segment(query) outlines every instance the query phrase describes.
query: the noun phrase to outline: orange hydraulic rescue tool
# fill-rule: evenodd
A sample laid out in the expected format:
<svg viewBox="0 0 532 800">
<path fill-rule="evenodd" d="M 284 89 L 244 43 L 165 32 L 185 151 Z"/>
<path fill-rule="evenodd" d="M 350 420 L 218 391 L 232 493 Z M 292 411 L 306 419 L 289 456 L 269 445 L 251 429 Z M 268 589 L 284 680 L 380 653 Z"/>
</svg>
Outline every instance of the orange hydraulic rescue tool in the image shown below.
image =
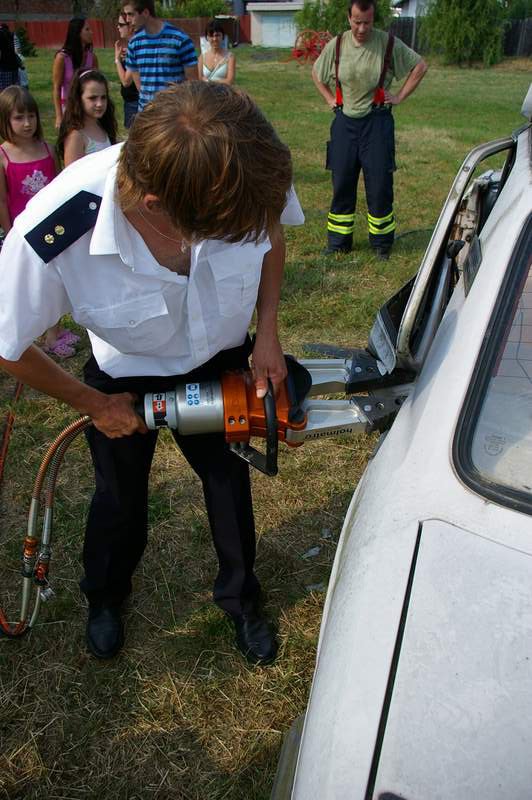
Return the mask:
<svg viewBox="0 0 532 800">
<path fill-rule="evenodd" d="M 248 441 L 250 437 L 267 438 L 267 412 L 262 399 L 257 398 L 254 382 L 250 370 L 242 372 L 228 372 L 223 374 L 221 381 L 224 404 L 224 426 L 225 438 L 228 443 Z M 283 382 L 279 387 L 275 400 L 275 405 L 277 425 L 277 438 L 281 441 L 286 442 L 286 429 L 303 430 L 306 424 L 306 415 L 302 413 L 293 418 L 293 404 L 289 396 L 287 383 Z M 287 442 L 291 446 L 300 446 L 302 442 Z"/>
<path fill-rule="evenodd" d="M 225 438 L 233 452 L 267 475 L 277 475 L 277 453 L 279 440 L 298 447 L 304 440 L 288 442 L 287 432 L 304 431 L 308 417 L 301 406 L 312 386 L 312 377 L 307 369 L 290 356 L 285 356 L 288 374 L 274 397 L 271 384 L 264 399 L 258 399 L 251 372 L 247 369 L 223 373 L 220 380 L 178 384 L 173 390 L 147 394 L 136 410 L 145 420 L 148 428 L 153 429 L 166 426 L 178 430 L 182 435 L 202 433 L 224 432 Z M 249 445 L 250 437 L 264 438 L 266 442 L 266 454 L 261 453 Z"/>
</svg>

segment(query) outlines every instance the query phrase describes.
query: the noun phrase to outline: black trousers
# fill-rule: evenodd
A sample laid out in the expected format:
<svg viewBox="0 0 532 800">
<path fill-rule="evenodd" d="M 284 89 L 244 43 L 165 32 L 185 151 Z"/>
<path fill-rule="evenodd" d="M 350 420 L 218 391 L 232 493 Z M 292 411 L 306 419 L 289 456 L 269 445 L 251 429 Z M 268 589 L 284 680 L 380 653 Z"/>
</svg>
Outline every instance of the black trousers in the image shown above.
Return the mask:
<svg viewBox="0 0 532 800">
<path fill-rule="evenodd" d="M 131 590 L 131 577 L 144 551 L 147 540 L 148 479 L 157 437 L 157 430 L 111 440 L 91 426 L 86 433 L 95 471 L 96 489 L 89 510 L 83 552 L 85 574 L 80 586 L 92 605 L 121 603 Z M 227 613 L 238 614 L 252 607 L 258 598 L 260 587 L 253 571 L 255 556 L 255 533 L 248 465 L 229 451 L 222 434 L 181 436 L 172 430 L 175 440 L 190 465 L 202 482 L 208 517 L 220 567 L 214 585 L 214 601 Z M 223 370 L 247 367 L 251 347 L 248 339 L 243 346 L 222 352 L 201 367 L 184 376 L 159 377 L 151 376 L 114 379 L 100 370 L 93 356 L 85 366 L 85 382 L 108 394 L 129 391 L 141 396 L 149 392 L 173 388 L 178 380 L 188 379 L 196 381 L 216 378 Z"/>
<path fill-rule="evenodd" d="M 352 248 L 355 214 L 357 185 L 361 169 L 363 173 L 368 211 L 368 232 L 370 245 L 374 248 L 389 249 L 393 244 L 395 225 L 393 210 L 393 174 L 395 167 L 394 119 L 389 109 L 374 109 L 363 118 L 351 118 L 337 110 L 331 126 L 330 141 L 327 147 L 327 168 L 332 170 L 333 196 L 327 224 L 329 246 L 334 249 L 348 250 Z"/>
</svg>

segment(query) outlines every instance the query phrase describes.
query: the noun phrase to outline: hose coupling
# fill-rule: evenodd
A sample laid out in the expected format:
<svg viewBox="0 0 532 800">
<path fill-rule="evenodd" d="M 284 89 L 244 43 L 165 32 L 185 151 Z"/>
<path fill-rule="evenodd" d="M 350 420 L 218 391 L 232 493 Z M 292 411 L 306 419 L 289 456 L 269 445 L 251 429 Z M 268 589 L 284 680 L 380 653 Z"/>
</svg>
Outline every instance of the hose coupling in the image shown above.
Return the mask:
<svg viewBox="0 0 532 800">
<path fill-rule="evenodd" d="M 38 540 L 34 537 L 26 537 L 24 540 L 23 546 L 21 570 L 23 577 L 27 578 L 31 578 L 33 574 Z"/>
<path fill-rule="evenodd" d="M 49 584 L 44 588 L 40 588 L 40 596 L 43 601 L 46 602 L 53 600 L 55 596 L 55 592 Z"/>
<path fill-rule="evenodd" d="M 34 583 L 42 587 L 46 587 L 48 584 L 48 576 L 50 557 L 51 554 L 49 549 L 45 550 L 43 549 L 39 554 L 34 573 Z"/>
</svg>

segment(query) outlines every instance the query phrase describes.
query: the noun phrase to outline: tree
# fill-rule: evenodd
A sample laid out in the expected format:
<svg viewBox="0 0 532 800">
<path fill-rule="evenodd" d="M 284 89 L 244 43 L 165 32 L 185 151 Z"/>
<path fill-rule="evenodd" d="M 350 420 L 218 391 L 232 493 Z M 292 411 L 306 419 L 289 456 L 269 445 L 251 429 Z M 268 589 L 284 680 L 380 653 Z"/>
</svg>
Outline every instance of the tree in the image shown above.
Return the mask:
<svg viewBox="0 0 532 800">
<path fill-rule="evenodd" d="M 349 0 L 305 0 L 303 9 L 295 14 L 295 20 L 298 30 L 310 29 L 317 31 L 328 31 L 333 35 L 337 35 L 348 29 L 347 19 Z M 380 28 L 387 28 L 391 19 L 390 4 L 385 0 L 377 0 L 375 19 L 376 26 Z"/>
<path fill-rule="evenodd" d="M 421 38 L 433 52 L 442 54 L 446 63 L 471 65 L 473 61 L 482 61 L 486 67 L 501 60 L 505 12 L 499 0 L 441 0 L 430 0 L 426 16 L 421 22 Z"/>
<path fill-rule="evenodd" d="M 504 0 L 503 5 L 505 9 L 505 15 L 508 20 L 512 20 L 523 19 L 532 17 L 532 0 Z"/>
<path fill-rule="evenodd" d="M 171 18 L 214 17 L 220 14 L 226 14 L 228 9 L 224 0 L 176 0 L 171 3 L 156 2 L 157 15 L 166 18 Z"/>
</svg>

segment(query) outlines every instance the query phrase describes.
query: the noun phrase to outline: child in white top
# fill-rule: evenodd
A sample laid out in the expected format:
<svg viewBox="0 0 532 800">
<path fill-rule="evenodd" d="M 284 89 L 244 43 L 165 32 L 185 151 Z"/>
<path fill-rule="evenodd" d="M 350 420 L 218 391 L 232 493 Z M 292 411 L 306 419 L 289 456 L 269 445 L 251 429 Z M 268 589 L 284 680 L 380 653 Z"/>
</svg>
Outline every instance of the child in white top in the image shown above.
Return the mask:
<svg viewBox="0 0 532 800">
<path fill-rule="evenodd" d="M 64 161 L 65 166 L 86 155 L 96 152 L 117 142 L 117 126 L 114 105 L 109 95 L 108 83 L 102 72 L 91 70 L 79 71 L 74 75 L 58 137 L 57 148 Z"/>
</svg>

